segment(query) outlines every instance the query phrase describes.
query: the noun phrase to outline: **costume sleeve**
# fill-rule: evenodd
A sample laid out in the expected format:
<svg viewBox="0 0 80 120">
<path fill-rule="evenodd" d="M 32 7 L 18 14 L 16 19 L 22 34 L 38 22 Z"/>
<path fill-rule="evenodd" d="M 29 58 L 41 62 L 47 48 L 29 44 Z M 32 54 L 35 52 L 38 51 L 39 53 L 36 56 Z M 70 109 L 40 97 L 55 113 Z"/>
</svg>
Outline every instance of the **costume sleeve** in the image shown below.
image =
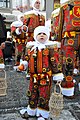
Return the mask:
<svg viewBox="0 0 80 120">
<path fill-rule="evenodd" d="M 49 52 L 50 65 L 50 67 L 52 71 L 53 74 L 55 74 L 59 72 L 58 66 L 59 64 L 59 56 L 57 52 L 55 55 L 54 49 L 50 49 Z"/>
</svg>

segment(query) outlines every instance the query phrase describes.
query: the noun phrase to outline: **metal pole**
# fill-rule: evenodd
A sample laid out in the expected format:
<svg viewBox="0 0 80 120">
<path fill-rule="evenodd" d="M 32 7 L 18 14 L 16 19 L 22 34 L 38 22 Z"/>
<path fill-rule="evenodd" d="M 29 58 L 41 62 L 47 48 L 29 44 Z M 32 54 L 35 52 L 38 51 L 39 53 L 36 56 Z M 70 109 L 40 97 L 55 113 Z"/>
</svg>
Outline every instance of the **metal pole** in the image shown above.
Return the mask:
<svg viewBox="0 0 80 120">
<path fill-rule="evenodd" d="M 8 1 L 6 0 L 6 8 L 8 8 Z"/>
<path fill-rule="evenodd" d="M 9 9 L 10 7 L 12 10 L 12 0 L 9 1 L 10 3 Z"/>
<path fill-rule="evenodd" d="M 51 16 L 51 14 L 54 9 L 54 0 L 46 0 L 46 20 L 48 20 Z"/>
</svg>

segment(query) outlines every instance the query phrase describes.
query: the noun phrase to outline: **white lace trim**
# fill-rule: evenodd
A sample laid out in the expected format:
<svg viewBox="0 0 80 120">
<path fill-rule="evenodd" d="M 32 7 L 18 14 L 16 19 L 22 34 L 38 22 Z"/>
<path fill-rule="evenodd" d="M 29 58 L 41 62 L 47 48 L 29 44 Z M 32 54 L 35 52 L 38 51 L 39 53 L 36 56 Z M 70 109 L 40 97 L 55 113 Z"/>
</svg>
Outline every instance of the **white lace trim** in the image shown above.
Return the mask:
<svg viewBox="0 0 80 120">
<path fill-rule="evenodd" d="M 36 109 L 31 109 L 29 105 L 28 104 L 27 111 L 28 115 L 35 116 L 36 114 Z"/>
<path fill-rule="evenodd" d="M 36 116 L 40 116 L 40 115 L 45 118 L 48 118 L 49 116 L 49 111 L 39 109 L 38 107 L 37 109 Z"/>
</svg>

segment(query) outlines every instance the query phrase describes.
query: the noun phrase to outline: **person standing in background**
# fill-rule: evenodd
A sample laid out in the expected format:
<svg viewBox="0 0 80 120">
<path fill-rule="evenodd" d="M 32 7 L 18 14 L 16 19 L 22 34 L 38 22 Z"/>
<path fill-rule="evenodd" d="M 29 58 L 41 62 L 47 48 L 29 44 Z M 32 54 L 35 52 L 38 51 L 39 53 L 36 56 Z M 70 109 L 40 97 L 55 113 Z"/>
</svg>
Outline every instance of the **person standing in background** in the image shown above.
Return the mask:
<svg viewBox="0 0 80 120">
<path fill-rule="evenodd" d="M 7 61 L 8 63 L 12 61 L 13 59 L 14 54 L 15 52 L 15 48 L 13 44 L 12 37 L 10 34 L 9 30 L 7 33 L 7 37 L 6 41 L 1 44 L 2 47 L 4 44 L 4 48 L 2 49 L 3 51 L 4 63 L 6 64 Z"/>
<path fill-rule="evenodd" d="M 7 35 L 7 31 L 6 26 L 4 22 L 5 19 L 7 19 L 0 14 L 0 46 L 1 44 L 1 43 L 6 41 Z"/>
<path fill-rule="evenodd" d="M 27 42 L 32 41 L 34 40 L 33 35 L 34 29 L 37 27 L 42 25 L 43 27 L 45 24 L 45 17 L 40 10 L 41 1 L 39 0 L 32 0 L 32 10 L 28 11 L 24 13 L 24 16 L 26 20 L 26 24 L 28 28 L 27 38 Z"/>
<path fill-rule="evenodd" d="M 3 54 L 4 43 L 2 46 L 2 42 L 3 43 L 6 41 L 7 37 L 7 31 L 6 26 L 4 20 L 7 19 L 0 14 L 0 50 L 1 48 L 0 53 L 1 53 L 0 56 L 0 63 L 4 63 L 4 54 L 3 56 L 4 52 Z M 2 54 L 2 55 L 1 56 L 1 54 Z"/>
<path fill-rule="evenodd" d="M 13 22 L 11 25 L 11 32 L 13 39 L 13 40 L 15 43 L 15 53 L 16 51 L 15 58 L 15 64 L 16 66 L 20 64 L 20 59 L 23 59 L 24 61 L 24 57 L 25 53 L 23 52 L 25 52 L 25 48 L 27 40 L 27 35 L 26 37 L 27 30 L 27 26 L 25 25 L 25 21 L 24 16 L 25 15 L 22 14 L 18 15 L 18 19 L 17 17 L 18 20 Z"/>
</svg>

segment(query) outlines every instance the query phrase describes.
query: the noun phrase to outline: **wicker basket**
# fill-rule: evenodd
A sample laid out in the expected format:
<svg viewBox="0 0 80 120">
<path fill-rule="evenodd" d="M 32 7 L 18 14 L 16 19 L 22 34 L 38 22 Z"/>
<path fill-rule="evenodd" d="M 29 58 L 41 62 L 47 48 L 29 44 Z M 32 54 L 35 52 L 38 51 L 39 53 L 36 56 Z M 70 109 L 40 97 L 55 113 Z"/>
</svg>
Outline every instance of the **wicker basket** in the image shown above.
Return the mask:
<svg viewBox="0 0 80 120">
<path fill-rule="evenodd" d="M 7 95 L 7 88 L 4 88 L 0 89 L 0 96 L 4 96 Z"/>
<path fill-rule="evenodd" d="M 52 117 L 59 117 L 61 112 L 63 108 L 63 95 L 61 94 L 61 88 L 60 83 L 56 83 L 55 88 L 54 86 L 54 91 L 51 95 L 49 102 L 49 106 L 50 114 Z M 59 86 L 59 90 L 60 88 L 59 92 L 60 91 L 58 94 L 56 91 L 57 86 Z"/>
<path fill-rule="evenodd" d="M 7 94 L 6 92 L 7 88 L 7 86 L 6 79 L 4 78 L 0 78 L 0 96 L 3 96 Z"/>
<path fill-rule="evenodd" d="M 7 87 L 6 76 L 6 72 L 4 71 L 5 76 L 0 78 L 0 96 L 4 96 L 7 95 L 7 91 L 6 93 Z M 3 72 L 2 70 L 1 72 Z"/>
</svg>

